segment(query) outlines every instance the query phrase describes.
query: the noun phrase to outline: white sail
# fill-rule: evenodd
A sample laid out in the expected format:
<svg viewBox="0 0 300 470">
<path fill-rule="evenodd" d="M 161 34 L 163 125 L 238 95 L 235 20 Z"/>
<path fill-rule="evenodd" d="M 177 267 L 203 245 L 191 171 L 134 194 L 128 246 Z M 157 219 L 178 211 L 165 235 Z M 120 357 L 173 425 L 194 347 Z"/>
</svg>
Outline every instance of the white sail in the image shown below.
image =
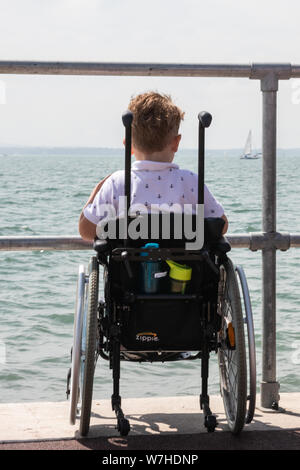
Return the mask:
<svg viewBox="0 0 300 470">
<path fill-rule="evenodd" d="M 239 158 L 244 159 L 256 159 L 260 157 L 261 155 L 261 153 L 257 153 L 253 154 L 252 151 L 252 131 L 250 130 L 248 135 L 242 156 Z"/>
<path fill-rule="evenodd" d="M 244 150 L 244 155 L 251 155 L 252 151 L 252 134 L 251 130 L 250 130 L 247 138 Z"/>
</svg>

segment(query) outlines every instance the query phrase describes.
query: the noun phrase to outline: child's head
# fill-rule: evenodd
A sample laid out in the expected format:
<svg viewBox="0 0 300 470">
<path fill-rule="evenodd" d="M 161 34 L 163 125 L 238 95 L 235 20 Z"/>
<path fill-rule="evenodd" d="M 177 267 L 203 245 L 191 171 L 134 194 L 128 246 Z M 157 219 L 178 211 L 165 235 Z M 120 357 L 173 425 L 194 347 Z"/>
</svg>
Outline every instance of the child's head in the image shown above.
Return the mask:
<svg viewBox="0 0 300 470">
<path fill-rule="evenodd" d="M 170 96 L 160 94 L 156 92 L 146 92 L 131 99 L 128 109 L 133 112 L 132 136 L 134 148 L 146 154 L 153 154 L 161 152 L 173 142 L 178 136 L 178 132 L 181 120 L 183 120 L 184 114 L 172 101 Z"/>
</svg>

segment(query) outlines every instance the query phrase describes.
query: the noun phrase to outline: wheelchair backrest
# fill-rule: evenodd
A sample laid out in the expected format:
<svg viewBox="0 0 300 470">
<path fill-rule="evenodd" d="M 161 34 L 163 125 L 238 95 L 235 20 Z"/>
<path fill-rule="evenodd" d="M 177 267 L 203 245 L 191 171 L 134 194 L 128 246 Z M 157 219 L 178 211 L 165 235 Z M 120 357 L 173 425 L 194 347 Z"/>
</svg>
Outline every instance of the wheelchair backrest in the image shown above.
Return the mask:
<svg viewBox="0 0 300 470">
<path fill-rule="evenodd" d="M 194 243 L 196 239 L 196 234 L 197 226 L 195 213 L 185 218 L 180 214 L 171 213 L 167 214 L 162 213 L 156 214 L 142 214 L 137 217 L 128 217 L 128 222 L 124 217 L 110 220 L 104 225 L 96 230 L 99 239 L 107 241 L 111 248 L 134 247 L 139 247 L 152 242 L 158 243 L 161 248 L 184 248 L 187 243 Z M 214 218 L 205 218 L 203 222 L 203 229 L 204 243 L 202 247 L 207 248 L 214 245 L 222 239 L 222 232 L 225 221 L 221 218 Z M 126 229 L 128 224 L 128 234 Z"/>
</svg>

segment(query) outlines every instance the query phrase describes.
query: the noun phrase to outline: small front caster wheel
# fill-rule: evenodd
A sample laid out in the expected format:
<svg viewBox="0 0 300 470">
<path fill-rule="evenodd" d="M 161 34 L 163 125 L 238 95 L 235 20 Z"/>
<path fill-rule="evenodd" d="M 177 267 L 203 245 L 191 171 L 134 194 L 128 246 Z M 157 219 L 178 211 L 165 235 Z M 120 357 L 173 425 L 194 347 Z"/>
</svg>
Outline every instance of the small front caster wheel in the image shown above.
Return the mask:
<svg viewBox="0 0 300 470">
<path fill-rule="evenodd" d="M 213 415 L 209 415 L 205 416 L 205 423 L 204 421 L 205 427 L 206 427 L 208 432 L 214 432 L 215 428 L 217 424 L 216 417 Z"/>
<path fill-rule="evenodd" d="M 117 428 L 120 433 L 121 436 L 127 436 L 130 430 L 130 425 L 129 421 L 125 418 L 121 418 L 119 419 L 118 420 L 118 426 Z"/>
</svg>

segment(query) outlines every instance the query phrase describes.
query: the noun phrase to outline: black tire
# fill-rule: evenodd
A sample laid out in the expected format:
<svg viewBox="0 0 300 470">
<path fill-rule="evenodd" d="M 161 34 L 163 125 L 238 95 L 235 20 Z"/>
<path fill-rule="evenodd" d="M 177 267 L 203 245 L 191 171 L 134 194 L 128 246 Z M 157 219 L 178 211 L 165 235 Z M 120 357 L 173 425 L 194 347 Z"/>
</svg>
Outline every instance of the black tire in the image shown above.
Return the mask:
<svg viewBox="0 0 300 470">
<path fill-rule="evenodd" d="M 248 408 L 245 423 L 248 424 L 253 420 L 256 404 L 256 357 L 255 338 L 253 318 L 250 296 L 246 276 L 242 267 L 243 266 L 236 266 L 235 269 L 243 295 L 243 303 L 244 305 L 243 314 L 245 318 L 245 331 L 246 351 L 248 355 L 248 403 Z"/>
<path fill-rule="evenodd" d="M 88 305 L 88 309 L 86 321 L 86 340 L 85 355 L 84 372 L 82 396 L 82 400 L 80 422 L 80 435 L 85 436 L 88 434 L 90 422 L 93 388 L 94 373 L 97 359 L 97 341 L 98 335 L 97 326 L 98 294 L 99 272 L 99 266 L 96 257 L 91 257 L 91 267 L 89 279 Z"/>
<path fill-rule="evenodd" d="M 222 324 L 219 334 L 219 345 L 218 354 L 220 377 L 220 389 L 223 400 L 225 412 L 230 430 L 234 434 L 240 433 L 243 428 L 245 421 L 247 398 L 247 376 L 246 355 L 243 318 L 239 289 L 234 267 L 230 259 L 227 259 L 220 268 L 219 305 L 222 320 Z"/>
<path fill-rule="evenodd" d="M 206 429 L 207 427 L 207 432 L 214 432 L 217 424 L 216 417 L 213 415 L 209 415 L 205 417 L 205 424 L 204 422 Z"/>
<path fill-rule="evenodd" d="M 117 425 L 118 431 L 119 431 L 121 436 L 124 437 L 128 435 L 130 431 L 130 425 L 129 421 L 125 418 L 121 418 L 119 419 L 118 420 L 118 427 Z"/>
</svg>

